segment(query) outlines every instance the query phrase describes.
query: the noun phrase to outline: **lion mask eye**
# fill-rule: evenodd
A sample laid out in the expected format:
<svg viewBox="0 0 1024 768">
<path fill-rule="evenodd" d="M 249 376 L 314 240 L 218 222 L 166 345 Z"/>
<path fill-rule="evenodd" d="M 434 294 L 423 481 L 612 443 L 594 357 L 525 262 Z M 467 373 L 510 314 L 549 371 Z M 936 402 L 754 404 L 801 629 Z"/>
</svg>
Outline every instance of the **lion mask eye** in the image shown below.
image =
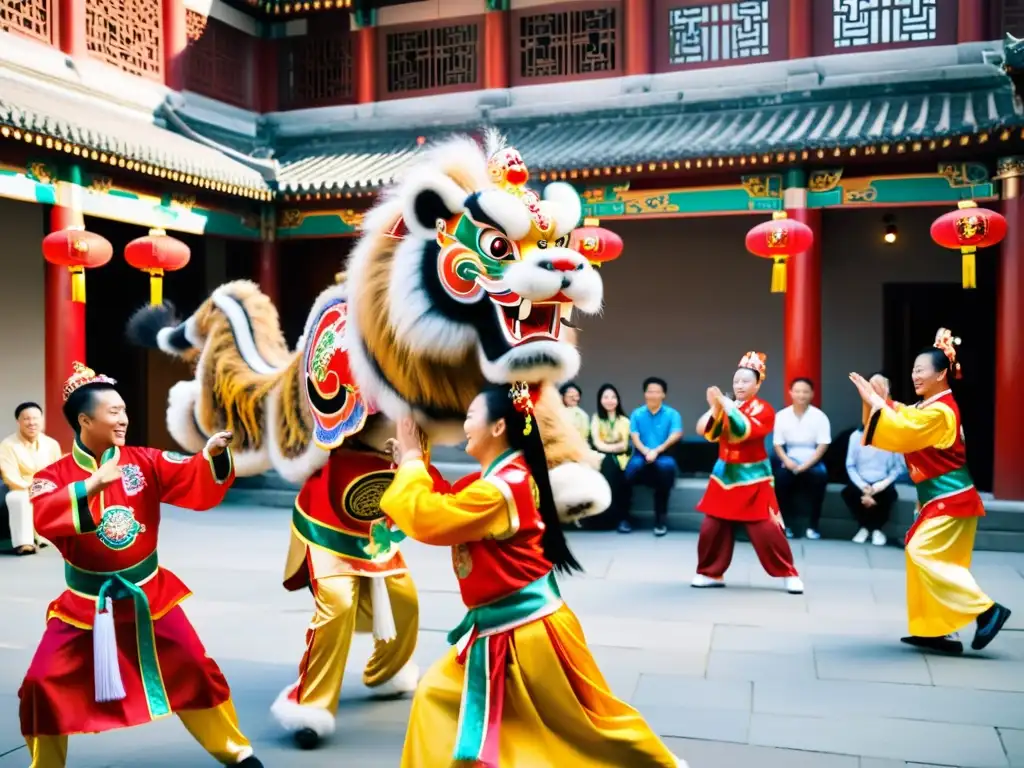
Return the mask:
<svg viewBox="0 0 1024 768">
<path fill-rule="evenodd" d="M 496 230 L 492 229 L 481 231 L 478 242 L 481 253 L 493 259 L 500 261 L 504 261 L 514 259 L 516 255 L 515 247 L 509 239 Z"/>
</svg>

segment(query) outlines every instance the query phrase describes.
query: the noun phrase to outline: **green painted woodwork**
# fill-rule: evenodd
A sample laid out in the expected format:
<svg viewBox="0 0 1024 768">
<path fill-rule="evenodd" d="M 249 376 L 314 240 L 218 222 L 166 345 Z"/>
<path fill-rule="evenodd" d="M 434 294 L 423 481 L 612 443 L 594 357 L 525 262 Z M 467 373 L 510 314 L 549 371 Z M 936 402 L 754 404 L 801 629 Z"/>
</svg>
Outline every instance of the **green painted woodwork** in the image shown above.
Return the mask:
<svg viewBox="0 0 1024 768">
<path fill-rule="evenodd" d="M 842 169 L 815 171 L 810 176 L 807 204 L 809 208 L 918 203 L 947 203 L 954 204 L 963 199 L 993 199 L 997 194 L 986 165 L 978 163 L 940 163 L 936 174 L 930 174 L 842 179 Z"/>
<path fill-rule="evenodd" d="M 304 212 L 296 210 L 286 210 L 282 211 L 277 226 L 276 235 L 279 240 L 303 238 L 352 236 L 358 233 L 362 220 L 362 213 L 353 210 L 317 211 Z"/>
</svg>

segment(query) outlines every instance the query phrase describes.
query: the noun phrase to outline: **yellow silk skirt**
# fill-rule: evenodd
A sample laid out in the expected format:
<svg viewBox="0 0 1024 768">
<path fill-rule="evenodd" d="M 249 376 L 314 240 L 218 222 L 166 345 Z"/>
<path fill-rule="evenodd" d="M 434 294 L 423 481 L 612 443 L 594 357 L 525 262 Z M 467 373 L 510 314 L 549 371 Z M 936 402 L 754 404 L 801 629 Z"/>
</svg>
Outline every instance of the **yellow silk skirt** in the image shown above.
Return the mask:
<svg viewBox="0 0 1024 768">
<path fill-rule="evenodd" d="M 922 521 L 905 547 L 907 570 L 907 605 L 910 634 L 919 637 L 940 637 L 960 630 L 975 621 L 977 617 L 993 605 L 993 601 L 982 591 L 969 570 L 971 563 L 978 518 L 939 516 Z"/>
<path fill-rule="evenodd" d="M 500 728 L 500 766 L 519 768 L 677 768 L 677 760 L 637 711 L 612 694 L 587 646 L 581 626 L 572 611 L 564 605 L 552 615 L 513 630 L 508 652 L 503 716 Z M 401 768 L 452 768 L 468 764 L 453 762 L 465 670 L 453 648 L 422 678 L 414 698 L 401 764 Z"/>
</svg>

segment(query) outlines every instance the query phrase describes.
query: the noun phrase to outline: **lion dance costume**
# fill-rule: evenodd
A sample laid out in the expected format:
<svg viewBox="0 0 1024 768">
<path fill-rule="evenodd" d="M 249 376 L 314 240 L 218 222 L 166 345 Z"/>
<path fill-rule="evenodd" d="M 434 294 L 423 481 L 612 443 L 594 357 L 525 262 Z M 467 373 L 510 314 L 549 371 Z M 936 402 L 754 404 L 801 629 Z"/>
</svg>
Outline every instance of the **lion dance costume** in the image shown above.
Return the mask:
<svg viewBox="0 0 1024 768">
<path fill-rule="evenodd" d="M 573 309 L 595 314 L 601 307 L 604 286 L 594 265 L 618 257 L 623 244 L 614 234 L 596 227 L 579 227 L 583 203 L 570 184 L 551 183 L 541 196 L 525 187 L 530 174 L 518 152 L 490 133 L 486 152 L 470 138 L 455 138 L 431 148 L 366 217 L 343 279 L 323 292 L 312 308 L 297 352 L 286 347 L 275 308 L 251 281 L 225 283 L 184 322 L 177 321 L 170 306 L 141 309 L 128 328 L 133 341 L 183 358 L 195 366 L 195 378 L 176 384 L 169 393 L 168 428 L 184 448 L 200 444 L 221 427 L 234 431 L 237 474 L 243 477 L 274 469 L 287 480 L 305 483 L 295 506 L 285 586 L 292 589 L 311 581 L 319 610 L 311 623 L 300 681 L 282 693 L 274 708 L 280 722 L 309 743 L 332 731 L 342 671 L 352 631 L 366 626 L 360 618 L 372 613 L 377 646 L 364 675 L 368 685 L 410 690 L 417 675 L 410 662 L 417 628 L 415 591 L 398 548 L 402 533 L 393 530 L 379 511 L 379 498 L 391 480 L 390 458 L 384 454 L 384 421 L 413 416 L 432 443 L 460 444 L 467 407 L 485 382 L 525 381 L 542 386 L 535 413 L 542 427 L 556 503 L 565 520 L 602 512 L 610 504 L 611 492 L 597 468 L 599 460 L 565 418 L 555 384 L 577 374 L 580 356 L 568 338 Z M 335 617 L 328 632 L 322 613 Z"/>
</svg>

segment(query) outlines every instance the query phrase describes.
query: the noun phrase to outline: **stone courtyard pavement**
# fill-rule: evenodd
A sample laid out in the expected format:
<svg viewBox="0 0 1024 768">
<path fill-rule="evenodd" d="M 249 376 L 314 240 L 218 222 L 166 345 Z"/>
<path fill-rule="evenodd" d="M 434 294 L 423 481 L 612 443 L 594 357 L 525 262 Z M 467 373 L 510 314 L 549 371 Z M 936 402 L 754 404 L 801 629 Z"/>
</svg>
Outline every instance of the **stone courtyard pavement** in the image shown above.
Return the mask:
<svg viewBox="0 0 1024 768">
<path fill-rule="evenodd" d="M 630 535 L 580 533 L 571 539 L 588 575 L 563 581 L 566 600 L 579 615 L 594 652 L 615 692 L 634 704 L 692 768 L 864 768 L 1024 766 L 1024 554 L 978 553 L 974 571 L 991 595 L 1017 609 L 1007 629 L 982 657 L 929 658 L 896 642 L 903 631 L 903 551 L 835 542 L 796 542 L 797 559 L 808 588 L 805 596 L 786 595 L 761 572 L 748 545 L 740 544 L 726 590 L 699 591 L 687 587 L 695 564 L 695 536 L 675 533 L 659 540 L 642 530 Z M 398 766 L 409 701 L 373 701 L 358 680 L 371 641 L 360 636 L 354 646 L 334 740 L 317 752 L 296 752 L 270 719 L 267 710 L 279 690 L 294 679 L 312 601 L 307 593 L 284 593 L 279 582 L 287 540 L 288 514 L 280 510 L 225 507 L 204 515 L 168 510 L 162 532 L 161 560 L 176 571 L 196 592 L 184 606 L 232 685 L 242 724 L 268 768 Z M 42 630 L 45 606 L 63 585 L 60 558 L 48 549 L 37 557 L 0 559 L 0 768 L 23 768 L 29 763 L 19 735 L 16 691 Z M 79 768 L 184 768 L 213 765 L 173 717 L 142 728 L 71 739 L 70 766 Z M 421 591 L 422 629 L 417 657 L 423 668 L 445 651 L 444 635 L 463 615 L 447 551 L 409 543 L 405 550 Z"/>
</svg>

